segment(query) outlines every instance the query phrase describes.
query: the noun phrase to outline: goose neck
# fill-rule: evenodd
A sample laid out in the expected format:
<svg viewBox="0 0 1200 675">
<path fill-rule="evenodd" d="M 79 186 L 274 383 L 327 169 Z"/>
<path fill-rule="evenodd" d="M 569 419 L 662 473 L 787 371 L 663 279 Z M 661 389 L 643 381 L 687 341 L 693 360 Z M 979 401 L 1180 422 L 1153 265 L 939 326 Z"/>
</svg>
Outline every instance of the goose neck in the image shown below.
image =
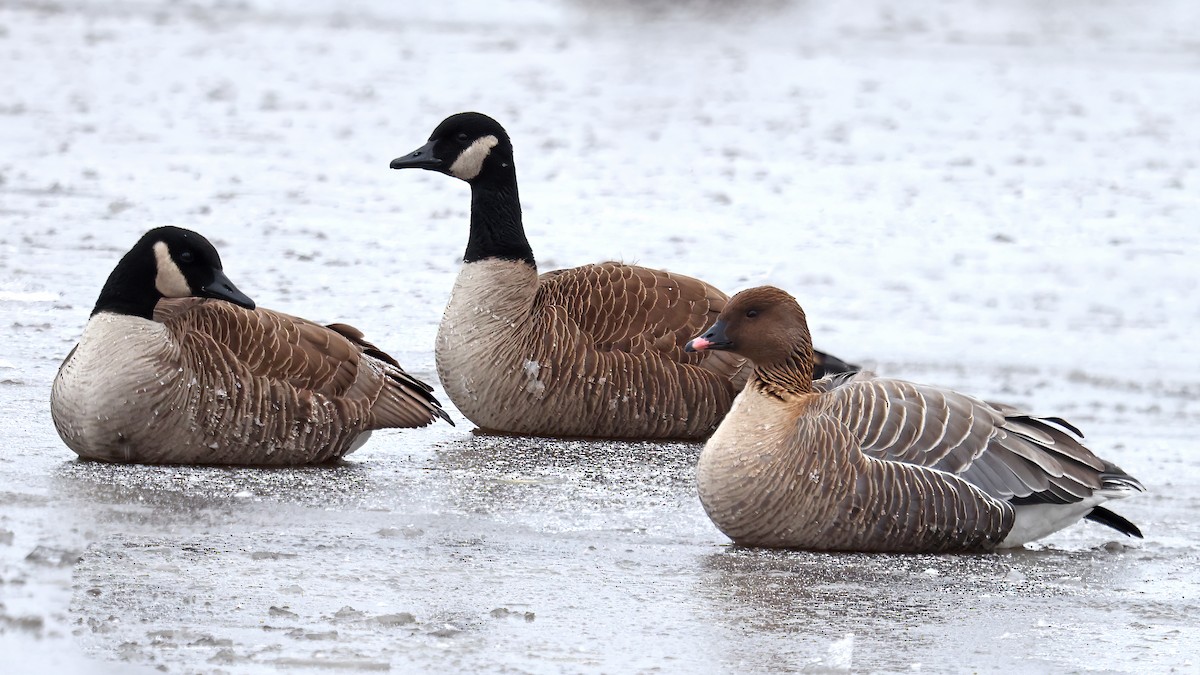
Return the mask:
<svg viewBox="0 0 1200 675">
<path fill-rule="evenodd" d="M 114 269 L 103 287 L 91 314 L 93 316 L 103 312 L 133 316 L 146 319 L 152 319 L 155 306 L 162 296 L 156 288 L 153 276 L 147 277 L 145 270 L 138 266 L 129 265 L 126 258 Z"/>
<path fill-rule="evenodd" d="M 510 183 L 473 185 L 469 242 L 464 257 L 464 262 L 469 263 L 491 258 L 526 262 L 532 266 L 537 266 L 523 228 L 520 202 L 515 180 Z"/>
<path fill-rule="evenodd" d="M 786 358 L 767 363 L 756 365 L 753 375 L 753 384 L 757 390 L 775 398 L 786 400 L 812 393 L 813 355 L 811 346 L 799 345 Z"/>
</svg>

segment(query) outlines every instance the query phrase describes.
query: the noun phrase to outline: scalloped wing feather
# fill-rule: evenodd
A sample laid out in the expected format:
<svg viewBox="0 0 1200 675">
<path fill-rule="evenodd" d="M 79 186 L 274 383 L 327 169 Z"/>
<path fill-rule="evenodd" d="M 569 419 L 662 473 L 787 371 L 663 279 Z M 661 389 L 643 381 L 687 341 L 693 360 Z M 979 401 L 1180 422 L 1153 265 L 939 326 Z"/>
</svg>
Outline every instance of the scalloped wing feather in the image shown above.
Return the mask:
<svg viewBox="0 0 1200 675">
<path fill-rule="evenodd" d="M 562 337 L 561 331 L 574 331 L 597 350 L 642 355 L 655 353 L 673 362 L 699 366 L 728 378 L 739 388 L 749 376 L 749 362 L 728 352 L 687 353 L 682 347 L 712 324 L 728 299 L 720 290 L 698 279 L 659 270 L 613 262 L 605 262 L 541 274 L 534 304 L 535 314 L 540 307 L 552 320 L 548 329 Z"/>
<path fill-rule="evenodd" d="M 864 454 L 875 459 L 923 466 L 963 477 L 994 498 L 1060 502 L 1082 500 L 1103 487 L 1105 476 L 1127 477 L 1122 471 L 1095 456 L 1066 430 L 1070 426 L 1055 419 L 1034 417 L 1009 406 L 992 404 L 947 389 L 870 376 L 859 376 L 829 388 L 821 405 L 842 420 L 861 442 Z"/>
<path fill-rule="evenodd" d="M 159 301 L 154 318 L 180 333 L 198 331 L 211 336 L 227 347 L 252 374 L 286 381 L 294 386 L 331 396 L 343 396 L 357 381 L 362 350 L 341 333 L 304 319 L 267 309 L 248 310 L 226 302 L 189 298 Z"/>
<path fill-rule="evenodd" d="M 369 416 L 371 428 L 426 426 L 437 417 L 450 420 L 431 394 L 432 387 L 407 374 L 391 357 L 364 339 L 360 331 L 345 324 L 322 325 L 297 317 L 263 308 L 248 310 L 226 302 L 192 298 L 161 300 L 156 307 L 155 318 L 179 335 L 202 334 L 221 344 L 238 367 L 253 376 L 264 378 L 274 386 L 295 389 L 294 396 L 305 398 L 311 395 L 327 399 L 356 416 Z"/>
</svg>

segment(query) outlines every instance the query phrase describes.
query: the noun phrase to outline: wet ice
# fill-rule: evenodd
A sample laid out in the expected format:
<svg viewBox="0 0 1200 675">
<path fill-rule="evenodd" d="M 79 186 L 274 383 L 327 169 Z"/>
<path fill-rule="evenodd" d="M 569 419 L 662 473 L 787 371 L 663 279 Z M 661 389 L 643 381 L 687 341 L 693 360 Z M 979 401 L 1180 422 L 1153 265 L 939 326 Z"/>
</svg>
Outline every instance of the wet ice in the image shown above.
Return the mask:
<svg viewBox="0 0 1200 675">
<path fill-rule="evenodd" d="M 362 1 L 335 11 L 316 3 L 191 4 L 186 13 L 84 2 L 47 12 L 21 5 L 0 9 L 8 63 L 25 75 L 4 104 L 0 132 L 10 159 L 0 163 L 0 323 L 9 331 L 0 349 L 6 449 L 0 467 L 0 647 L 36 668 L 256 672 L 283 669 L 774 672 L 782 668 L 955 671 L 1187 670 L 1197 663 L 1198 474 L 1194 446 L 1200 388 L 1194 265 L 1197 217 L 1195 12 L 1182 1 L 1133 6 L 856 4 L 768 3 L 582 3 L 439 3 L 426 9 Z M 221 247 L 226 268 L 267 307 L 356 325 L 421 379 L 437 382 L 431 347 L 466 235 L 467 196 L 458 182 L 390 173 L 385 163 L 450 112 L 476 108 L 499 117 L 514 136 L 527 227 L 544 269 L 616 258 L 702 277 L 727 290 L 771 282 L 797 293 L 824 348 L 884 371 L 1019 404 L 1076 422 L 1100 451 L 1143 480 L 1152 491 L 1119 507 L 1148 533 L 1146 542 L 1115 541 L 1104 528 L 1082 523 L 1022 552 L 965 557 L 820 555 L 735 549 L 709 524 L 694 495 L 695 443 L 600 443 L 472 436 L 470 426 L 381 434 L 342 465 L 269 471 L 76 463 L 49 425 L 46 398 L 53 373 L 77 337 L 113 260 L 147 227 L 172 222 L 202 230 Z"/>
</svg>

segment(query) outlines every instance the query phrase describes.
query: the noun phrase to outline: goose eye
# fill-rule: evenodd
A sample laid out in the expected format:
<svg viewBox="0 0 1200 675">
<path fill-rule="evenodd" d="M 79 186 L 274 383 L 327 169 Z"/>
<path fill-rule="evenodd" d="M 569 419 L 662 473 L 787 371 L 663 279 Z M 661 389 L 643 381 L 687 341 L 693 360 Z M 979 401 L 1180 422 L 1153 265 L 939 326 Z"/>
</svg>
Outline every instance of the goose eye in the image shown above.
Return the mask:
<svg viewBox="0 0 1200 675">
<path fill-rule="evenodd" d="M 193 262 L 194 258 L 193 253 L 189 250 L 185 250 L 179 254 L 179 260 L 184 263 L 189 263 Z"/>
<path fill-rule="evenodd" d="M 459 142 L 466 143 L 469 139 L 469 135 L 464 132 L 460 132 L 456 137 Z"/>
<path fill-rule="evenodd" d="M 759 314 L 758 310 L 754 309 L 751 309 L 746 312 L 745 316 L 748 318 L 755 318 Z"/>
</svg>

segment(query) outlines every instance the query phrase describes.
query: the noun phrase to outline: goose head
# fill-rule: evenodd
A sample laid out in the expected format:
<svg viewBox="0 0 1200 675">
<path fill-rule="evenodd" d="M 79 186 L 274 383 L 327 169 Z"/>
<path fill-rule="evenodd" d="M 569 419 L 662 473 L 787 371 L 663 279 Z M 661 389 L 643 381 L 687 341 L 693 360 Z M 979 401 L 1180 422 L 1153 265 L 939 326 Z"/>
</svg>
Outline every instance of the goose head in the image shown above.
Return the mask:
<svg viewBox="0 0 1200 675">
<path fill-rule="evenodd" d="M 417 168 L 431 170 L 455 177 L 474 185 L 510 177 L 514 174 L 512 145 L 507 133 L 500 124 L 488 116 L 474 112 L 465 112 L 449 116 L 436 127 L 426 144 L 412 152 L 390 162 L 391 169 Z"/>
<path fill-rule="evenodd" d="M 741 291 L 730 299 L 711 328 L 685 345 L 685 351 L 725 350 L 733 352 L 754 362 L 758 368 L 770 368 L 793 363 L 798 354 L 808 354 L 808 366 L 811 371 L 812 345 L 804 311 L 792 295 L 776 287 L 762 286 Z"/>
<path fill-rule="evenodd" d="M 146 233 L 122 259 L 114 269 L 102 291 L 93 313 L 108 311 L 151 318 L 155 304 L 162 298 L 202 297 L 223 300 L 252 310 L 255 306 L 254 301 L 239 290 L 225 274 L 219 255 L 214 246 L 200 234 L 183 228 L 167 226 L 153 229 Z"/>
</svg>

